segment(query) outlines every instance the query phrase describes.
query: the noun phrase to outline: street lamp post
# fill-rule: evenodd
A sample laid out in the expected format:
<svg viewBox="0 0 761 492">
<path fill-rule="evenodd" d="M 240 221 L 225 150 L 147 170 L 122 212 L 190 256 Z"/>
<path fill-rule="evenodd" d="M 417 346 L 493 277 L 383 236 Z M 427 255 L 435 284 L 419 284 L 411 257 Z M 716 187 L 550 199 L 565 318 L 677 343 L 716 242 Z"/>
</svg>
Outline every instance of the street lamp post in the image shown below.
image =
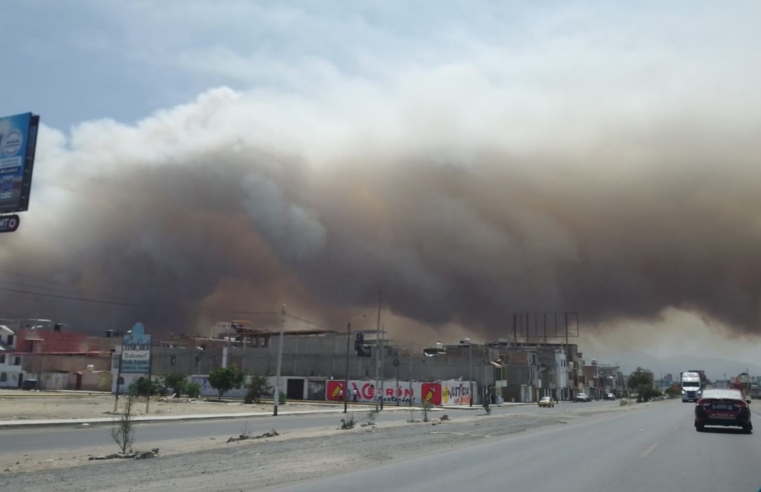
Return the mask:
<svg viewBox="0 0 761 492">
<path fill-rule="evenodd" d="M 344 403 L 344 408 L 343 413 L 347 413 L 348 404 L 349 386 L 349 376 L 350 354 L 351 332 L 351 322 L 347 322 L 347 340 L 346 353 L 345 380 Z"/>
<path fill-rule="evenodd" d="M 281 322 L 279 338 L 278 354 L 276 372 L 276 383 L 274 392 L 273 411 L 273 416 L 278 416 L 278 407 L 280 395 L 280 382 L 284 336 L 284 328 L 286 317 L 286 308 L 283 304 L 281 315 Z"/>
<path fill-rule="evenodd" d="M 469 387 L 469 403 L 471 408 L 473 405 L 473 395 L 472 372 L 472 341 L 469 339 L 468 346 L 469 349 L 468 354 L 469 355 L 468 362 Z"/>
</svg>

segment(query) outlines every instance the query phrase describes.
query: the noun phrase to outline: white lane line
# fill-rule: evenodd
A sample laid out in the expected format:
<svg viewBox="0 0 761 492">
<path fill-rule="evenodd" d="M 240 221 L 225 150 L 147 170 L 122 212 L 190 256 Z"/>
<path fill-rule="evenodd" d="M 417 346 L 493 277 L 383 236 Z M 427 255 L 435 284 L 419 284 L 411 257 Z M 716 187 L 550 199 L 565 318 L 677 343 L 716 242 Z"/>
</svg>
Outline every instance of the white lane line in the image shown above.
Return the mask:
<svg viewBox="0 0 761 492">
<path fill-rule="evenodd" d="M 640 458 L 644 458 L 648 456 L 651 453 L 658 447 L 659 443 L 655 443 L 643 452 L 640 456 Z"/>
</svg>

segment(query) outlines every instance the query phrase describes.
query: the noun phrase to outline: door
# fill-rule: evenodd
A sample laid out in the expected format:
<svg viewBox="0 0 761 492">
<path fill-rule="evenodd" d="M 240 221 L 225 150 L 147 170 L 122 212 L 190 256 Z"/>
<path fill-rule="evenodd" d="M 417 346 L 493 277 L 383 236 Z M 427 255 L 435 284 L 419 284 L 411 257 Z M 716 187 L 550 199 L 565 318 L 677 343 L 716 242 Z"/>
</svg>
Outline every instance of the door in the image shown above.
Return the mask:
<svg viewBox="0 0 761 492">
<path fill-rule="evenodd" d="M 304 400 L 304 389 L 305 379 L 300 379 L 291 378 L 287 380 L 286 396 L 288 400 Z"/>
</svg>

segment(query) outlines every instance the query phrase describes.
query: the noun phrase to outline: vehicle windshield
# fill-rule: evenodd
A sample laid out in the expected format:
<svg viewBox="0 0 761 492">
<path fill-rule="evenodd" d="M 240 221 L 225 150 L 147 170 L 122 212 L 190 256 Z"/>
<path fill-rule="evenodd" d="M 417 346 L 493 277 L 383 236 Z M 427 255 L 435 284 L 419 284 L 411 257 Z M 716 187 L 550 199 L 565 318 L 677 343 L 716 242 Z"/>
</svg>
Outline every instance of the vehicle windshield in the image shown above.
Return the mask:
<svg viewBox="0 0 761 492">
<path fill-rule="evenodd" d="M 683 382 L 682 384 L 683 388 L 698 388 L 700 387 L 700 383 L 698 382 Z"/>
</svg>

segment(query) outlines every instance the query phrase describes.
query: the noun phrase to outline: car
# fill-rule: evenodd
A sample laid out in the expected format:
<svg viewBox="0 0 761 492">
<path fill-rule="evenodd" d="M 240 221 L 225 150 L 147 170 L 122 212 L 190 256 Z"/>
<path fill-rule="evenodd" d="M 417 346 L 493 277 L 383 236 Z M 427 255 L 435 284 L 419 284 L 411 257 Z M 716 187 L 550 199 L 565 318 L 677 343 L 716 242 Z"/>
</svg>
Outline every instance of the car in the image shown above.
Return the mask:
<svg viewBox="0 0 761 492">
<path fill-rule="evenodd" d="M 695 407 L 695 417 L 694 426 L 698 432 L 702 432 L 706 426 L 730 426 L 742 428 L 744 432 L 751 433 L 753 428 L 751 420 L 750 404 L 751 400 L 744 397 L 743 392 L 737 389 L 706 389 L 702 394 Z"/>
<path fill-rule="evenodd" d="M 615 401 L 616 399 L 615 395 L 611 393 L 606 393 L 604 397 L 604 400 Z"/>
<path fill-rule="evenodd" d="M 582 392 L 576 394 L 575 399 L 576 402 L 590 402 L 591 400 L 589 396 Z"/>
<path fill-rule="evenodd" d="M 549 396 L 545 396 L 540 399 L 538 403 L 539 408 L 540 407 L 549 407 L 551 408 L 555 406 L 555 400 Z"/>
</svg>

